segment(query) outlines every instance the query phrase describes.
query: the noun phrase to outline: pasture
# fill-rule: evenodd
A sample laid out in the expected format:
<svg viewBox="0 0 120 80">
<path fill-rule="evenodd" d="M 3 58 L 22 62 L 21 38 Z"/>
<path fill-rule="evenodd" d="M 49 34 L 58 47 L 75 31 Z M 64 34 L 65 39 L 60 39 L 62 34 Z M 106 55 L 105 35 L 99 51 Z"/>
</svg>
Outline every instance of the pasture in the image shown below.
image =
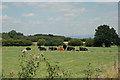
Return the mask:
<svg viewBox="0 0 120 80">
<path fill-rule="evenodd" d="M 99 65 L 102 72 L 100 73 L 101 77 L 107 77 L 108 73 L 107 73 L 114 65 L 115 60 L 117 64 L 118 58 L 118 50 L 117 46 L 113 46 L 109 48 L 101 47 L 86 47 L 90 50 L 86 51 L 54 51 L 49 51 L 51 50 L 43 51 L 39 51 L 37 46 L 28 46 L 33 49 L 32 50 L 27 52 L 27 53 L 31 53 L 38 54 L 43 53 L 45 57 L 52 65 L 56 65 L 57 64 L 61 69 L 62 70 L 66 71 L 69 74 L 71 74 L 67 77 L 72 78 L 83 78 L 85 77 L 85 73 L 84 71 L 87 67 L 88 64 L 91 63 L 91 66 L 94 71 L 98 66 Z M 26 47 L 2 47 L 2 68 L 6 77 L 9 77 L 9 74 L 11 71 L 16 72 L 20 70 L 19 61 L 19 55 L 21 54 L 21 50 L 22 50 Z M 36 79 L 37 78 L 45 78 L 47 74 L 46 71 L 45 66 L 43 63 L 37 71 Z M 74 47 L 77 49 L 78 49 L 78 47 Z M 92 74 L 95 75 L 95 72 Z M 48 48 L 47 46 L 46 48 Z M 93 77 L 95 77 L 94 75 Z"/>
</svg>

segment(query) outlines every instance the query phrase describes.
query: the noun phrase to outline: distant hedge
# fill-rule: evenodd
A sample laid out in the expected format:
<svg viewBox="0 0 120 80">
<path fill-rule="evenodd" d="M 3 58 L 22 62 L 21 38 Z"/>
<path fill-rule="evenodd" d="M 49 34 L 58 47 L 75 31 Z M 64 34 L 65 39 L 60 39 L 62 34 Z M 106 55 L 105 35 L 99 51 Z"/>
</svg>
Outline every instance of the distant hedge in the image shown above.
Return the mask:
<svg viewBox="0 0 120 80">
<path fill-rule="evenodd" d="M 63 40 L 61 39 L 56 39 L 48 41 L 47 41 L 45 45 L 46 46 L 56 46 L 63 45 Z"/>
<path fill-rule="evenodd" d="M 79 39 L 71 39 L 68 43 L 68 45 L 73 46 L 79 46 L 83 45 L 82 41 Z"/>
<path fill-rule="evenodd" d="M 93 47 L 94 41 L 94 39 L 88 38 L 90 39 L 86 39 L 85 46 L 89 47 Z"/>
<path fill-rule="evenodd" d="M 17 40 L 10 39 L 6 40 L 2 40 L 2 46 L 31 46 L 32 44 L 32 42 L 31 41 L 22 39 L 23 40 Z"/>
</svg>

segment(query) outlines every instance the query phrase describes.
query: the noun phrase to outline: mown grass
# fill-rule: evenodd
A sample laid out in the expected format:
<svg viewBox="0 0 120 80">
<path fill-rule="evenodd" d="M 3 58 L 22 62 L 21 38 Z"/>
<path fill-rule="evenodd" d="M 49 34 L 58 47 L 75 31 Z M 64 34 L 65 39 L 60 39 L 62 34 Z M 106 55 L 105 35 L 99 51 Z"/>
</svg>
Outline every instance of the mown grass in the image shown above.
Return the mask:
<svg viewBox="0 0 120 80">
<path fill-rule="evenodd" d="M 85 74 L 84 70 L 86 69 L 88 64 L 91 63 L 93 70 L 99 67 L 97 66 L 100 65 L 101 69 L 102 72 L 99 74 L 103 75 L 102 74 L 107 77 L 107 75 L 105 75 L 106 71 L 107 71 L 114 66 L 114 55 L 117 62 L 118 58 L 118 50 L 117 46 L 113 46 L 109 48 L 101 47 L 88 47 L 89 51 L 86 52 L 82 51 L 48 51 L 50 50 L 44 51 L 39 51 L 37 47 L 38 46 L 29 46 L 33 49 L 32 50 L 27 52 L 28 53 L 32 53 L 37 54 L 44 53 L 46 58 L 52 65 L 56 65 L 57 64 L 61 69 L 61 70 L 65 71 L 69 74 L 70 74 L 69 78 L 82 78 L 86 77 Z M 20 70 L 19 61 L 18 59 L 20 54 L 21 54 L 21 50 L 22 50 L 26 47 L 2 47 L 2 68 L 6 77 L 9 77 L 9 73 L 12 71 L 16 72 Z M 37 73 L 36 77 L 38 78 L 42 78 L 46 77 L 47 74 L 45 65 L 43 64 L 42 63 Z M 75 48 L 78 49 L 78 47 Z M 95 75 L 94 73 L 93 75 Z"/>
</svg>

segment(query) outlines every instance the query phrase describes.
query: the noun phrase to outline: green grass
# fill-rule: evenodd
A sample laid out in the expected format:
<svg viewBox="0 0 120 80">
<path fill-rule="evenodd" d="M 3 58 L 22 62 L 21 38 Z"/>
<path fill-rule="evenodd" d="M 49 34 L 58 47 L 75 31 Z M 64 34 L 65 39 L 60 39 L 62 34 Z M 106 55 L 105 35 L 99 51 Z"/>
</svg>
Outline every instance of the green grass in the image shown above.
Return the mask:
<svg viewBox="0 0 120 80">
<path fill-rule="evenodd" d="M 96 69 L 98 66 L 99 63 L 101 66 L 102 73 L 105 73 L 108 69 L 112 67 L 114 63 L 114 57 L 115 55 L 117 61 L 117 56 L 118 50 L 117 46 L 113 46 L 109 48 L 101 47 L 88 47 L 89 51 L 85 52 L 81 51 L 48 51 L 50 50 L 44 51 L 39 51 L 37 48 L 37 46 L 29 46 L 33 49 L 30 51 L 28 51 L 28 53 L 32 53 L 37 54 L 44 53 L 46 58 L 47 58 L 52 65 L 56 65 L 57 64 L 62 70 L 67 71 L 68 71 L 70 75 L 69 78 L 81 78 L 85 77 L 85 73 L 84 71 L 87 67 L 88 64 L 91 63 L 91 67 L 92 65 L 93 69 Z M 2 47 L 2 68 L 4 71 L 4 75 L 5 73 L 6 77 L 10 77 L 8 76 L 11 71 L 15 71 L 16 72 L 20 70 L 19 63 L 19 55 L 21 54 L 21 50 L 22 50 L 26 47 Z M 40 68 L 37 72 L 37 73 L 36 77 L 40 78 L 45 77 L 47 73 L 46 72 L 45 66 L 43 63 L 40 67 Z M 77 46 L 76 48 L 78 48 Z"/>
</svg>

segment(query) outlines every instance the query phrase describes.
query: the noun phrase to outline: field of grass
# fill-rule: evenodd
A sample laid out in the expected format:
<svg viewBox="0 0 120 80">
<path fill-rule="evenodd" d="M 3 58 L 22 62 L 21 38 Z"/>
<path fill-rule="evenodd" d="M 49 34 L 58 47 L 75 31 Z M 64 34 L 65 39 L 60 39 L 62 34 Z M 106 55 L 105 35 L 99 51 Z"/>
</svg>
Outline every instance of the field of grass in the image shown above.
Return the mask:
<svg viewBox="0 0 120 80">
<path fill-rule="evenodd" d="M 71 75 L 67 77 L 72 78 L 83 78 L 85 77 L 85 73 L 84 70 L 87 69 L 87 65 L 90 63 L 93 70 L 94 70 L 99 67 L 97 66 L 99 65 L 102 72 L 101 71 L 101 76 L 103 73 L 106 78 L 108 74 L 105 74 L 108 70 L 114 66 L 114 57 L 117 62 L 118 58 L 118 50 L 117 46 L 113 46 L 109 48 L 101 47 L 88 47 L 89 51 L 83 52 L 85 51 L 48 51 L 50 50 L 44 51 L 39 51 L 37 47 L 38 46 L 29 46 L 33 49 L 32 50 L 27 52 L 27 53 L 31 53 L 38 54 L 43 53 L 45 57 L 52 65 L 56 65 L 57 64 L 61 69 L 62 70 L 66 71 Z M 2 47 L 2 68 L 4 73 L 6 77 L 9 77 L 9 73 L 12 71 L 16 72 L 20 70 L 19 61 L 19 55 L 21 54 L 21 50 L 22 50 L 26 47 Z M 37 72 L 36 78 L 43 78 L 47 75 L 44 63 L 43 66 L 42 64 Z M 78 48 L 77 46 L 76 49 Z"/>
</svg>

